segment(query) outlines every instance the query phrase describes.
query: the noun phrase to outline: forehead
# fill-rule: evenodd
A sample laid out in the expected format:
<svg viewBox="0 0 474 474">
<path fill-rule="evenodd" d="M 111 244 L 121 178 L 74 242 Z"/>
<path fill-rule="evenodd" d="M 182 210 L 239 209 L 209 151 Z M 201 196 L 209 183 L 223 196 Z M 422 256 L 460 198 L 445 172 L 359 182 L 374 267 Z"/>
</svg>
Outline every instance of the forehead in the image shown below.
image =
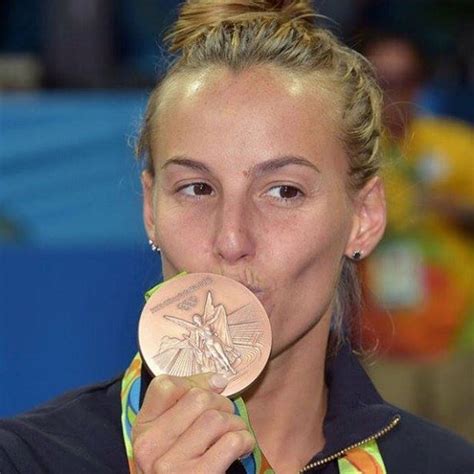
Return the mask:
<svg viewBox="0 0 474 474">
<path fill-rule="evenodd" d="M 320 155 L 324 153 L 341 153 L 342 149 L 337 128 L 338 112 L 337 101 L 324 82 L 314 77 L 303 77 L 270 68 L 262 68 L 236 73 L 223 69 L 214 69 L 199 73 L 178 76 L 164 86 L 154 123 L 153 152 L 155 159 L 166 159 L 171 154 L 180 154 L 198 158 L 228 155 L 244 160 L 250 157 L 255 161 L 257 157 L 263 160 L 286 154 L 299 155 Z"/>
</svg>

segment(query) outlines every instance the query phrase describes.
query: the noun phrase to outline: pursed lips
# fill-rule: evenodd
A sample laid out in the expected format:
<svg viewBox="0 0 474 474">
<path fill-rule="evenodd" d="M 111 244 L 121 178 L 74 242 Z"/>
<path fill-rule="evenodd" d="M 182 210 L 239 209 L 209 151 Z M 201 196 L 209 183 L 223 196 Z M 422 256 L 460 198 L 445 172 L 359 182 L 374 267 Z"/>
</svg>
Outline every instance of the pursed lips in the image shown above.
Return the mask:
<svg viewBox="0 0 474 474">
<path fill-rule="evenodd" d="M 241 281 L 237 280 L 235 281 L 237 281 L 247 288 L 249 290 L 262 302 L 262 300 L 264 296 L 265 293 L 263 289 L 259 287 L 253 286 L 255 285 L 250 285 Z"/>
<path fill-rule="evenodd" d="M 264 289 L 253 284 L 248 283 L 247 281 L 243 281 L 241 278 L 233 276 L 223 274 L 223 276 L 227 277 L 241 284 L 251 291 L 251 292 L 255 294 L 259 293 L 263 293 Z"/>
<path fill-rule="evenodd" d="M 240 274 L 241 275 L 233 275 L 222 273 L 220 273 L 224 276 L 236 281 L 246 287 L 250 291 L 262 302 L 264 297 L 266 293 L 265 289 L 255 283 L 256 279 L 258 281 L 253 274 L 249 271 L 245 271 L 244 275 Z"/>
<path fill-rule="evenodd" d="M 263 289 L 255 286 L 246 284 L 247 283 L 239 282 L 243 285 L 250 290 L 253 294 L 263 293 Z"/>
</svg>

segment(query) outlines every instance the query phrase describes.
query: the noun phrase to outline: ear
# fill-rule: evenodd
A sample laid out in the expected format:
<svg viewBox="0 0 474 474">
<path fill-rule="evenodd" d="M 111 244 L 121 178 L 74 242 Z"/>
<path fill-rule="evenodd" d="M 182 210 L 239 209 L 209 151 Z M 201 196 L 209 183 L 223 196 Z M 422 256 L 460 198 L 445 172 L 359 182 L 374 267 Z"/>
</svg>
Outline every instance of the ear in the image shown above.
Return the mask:
<svg viewBox="0 0 474 474">
<path fill-rule="evenodd" d="M 153 195 L 154 195 L 153 189 L 154 187 L 154 178 L 149 171 L 146 170 L 141 173 L 141 179 L 143 194 L 143 214 L 144 224 L 147 235 L 149 239 L 153 241 L 155 245 L 159 247 L 159 245 L 156 239 Z"/>
<path fill-rule="evenodd" d="M 358 193 L 355 200 L 354 219 L 350 238 L 346 247 L 345 255 L 352 259 L 354 252 L 361 252 L 362 257 L 369 255 L 381 239 L 385 230 L 386 224 L 386 203 L 383 183 L 380 177 L 376 176 L 369 181 Z"/>
</svg>

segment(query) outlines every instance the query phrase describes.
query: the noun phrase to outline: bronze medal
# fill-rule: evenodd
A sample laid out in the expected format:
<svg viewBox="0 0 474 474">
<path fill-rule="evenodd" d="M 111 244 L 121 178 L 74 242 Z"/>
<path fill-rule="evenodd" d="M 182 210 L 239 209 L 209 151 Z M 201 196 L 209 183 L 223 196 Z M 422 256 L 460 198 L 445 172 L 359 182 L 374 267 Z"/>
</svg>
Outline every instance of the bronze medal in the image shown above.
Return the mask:
<svg viewBox="0 0 474 474">
<path fill-rule="evenodd" d="M 195 273 L 172 279 L 150 296 L 141 314 L 139 325 L 139 347 L 142 358 L 147 367 L 154 376 L 162 374 L 185 376 L 208 372 L 220 373 L 229 379 L 229 384 L 222 394 L 226 396 L 232 396 L 242 392 L 257 378 L 264 368 L 269 358 L 271 347 L 271 331 L 269 319 L 264 308 L 256 296 L 242 284 L 229 278 L 209 273 Z"/>
</svg>

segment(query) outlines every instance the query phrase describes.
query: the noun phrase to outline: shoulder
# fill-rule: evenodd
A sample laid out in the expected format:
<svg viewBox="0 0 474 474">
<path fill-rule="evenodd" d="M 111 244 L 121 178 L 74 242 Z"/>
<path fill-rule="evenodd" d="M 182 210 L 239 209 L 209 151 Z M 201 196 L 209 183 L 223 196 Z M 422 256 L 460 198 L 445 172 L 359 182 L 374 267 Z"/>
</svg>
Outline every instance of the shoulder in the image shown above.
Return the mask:
<svg viewBox="0 0 474 474">
<path fill-rule="evenodd" d="M 120 377 L 109 381 L 69 392 L 31 411 L 9 419 L 0 420 L 0 473 L 7 474 L 15 472 L 32 472 L 32 466 L 44 469 L 48 472 L 89 472 L 121 472 L 119 468 L 126 462 L 125 453 L 122 440 L 120 416 Z"/>
<path fill-rule="evenodd" d="M 465 474 L 474 472 L 474 446 L 463 438 L 448 430 L 407 412 L 397 409 L 401 417 L 399 424 L 393 431 L 377 441 L 388 472 L 407 472 L 420 473 L 425 472 L 436 473 Z"/>
</svg>

